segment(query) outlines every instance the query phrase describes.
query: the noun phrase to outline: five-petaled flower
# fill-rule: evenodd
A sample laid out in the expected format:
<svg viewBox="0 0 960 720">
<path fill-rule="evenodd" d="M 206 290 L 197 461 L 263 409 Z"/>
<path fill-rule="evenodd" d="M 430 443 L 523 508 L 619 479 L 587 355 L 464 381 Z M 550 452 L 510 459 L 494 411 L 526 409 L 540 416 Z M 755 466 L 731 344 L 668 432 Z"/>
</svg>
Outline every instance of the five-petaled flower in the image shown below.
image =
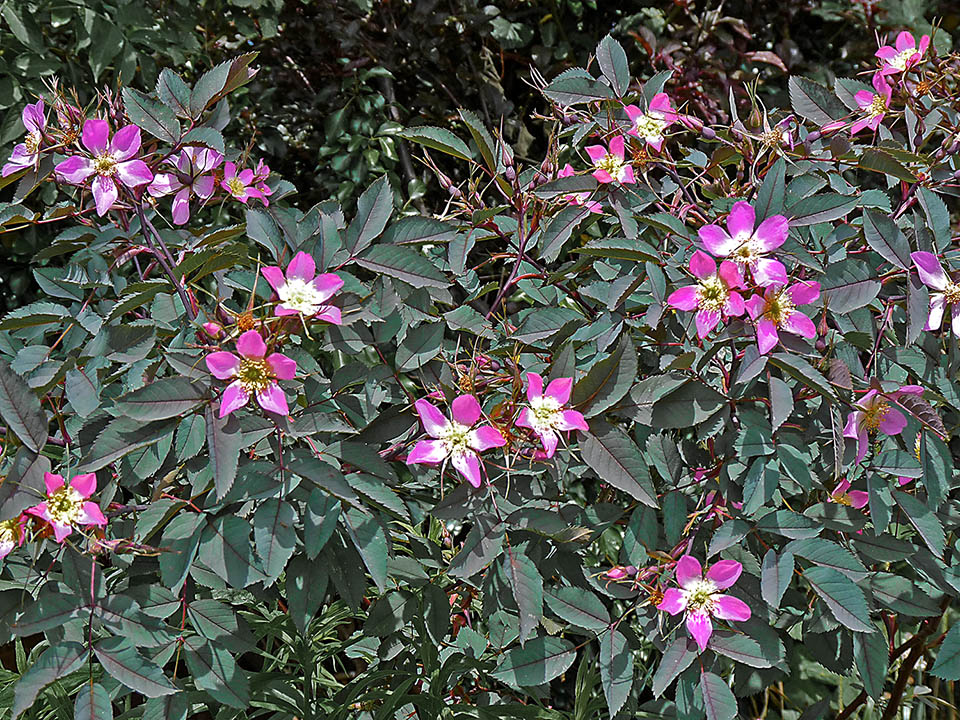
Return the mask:
<svg viewBox="0 0 960 720">
<path fill-rule="evenodd" d="M 712 565 L 703 578 L 701 564 L 693 556 L 685 555 L 678 560 L 676 568 L 676 579 L 680 588 L 668 588 L 657 608 L 674 616 L 685 611 L 686 627 L 702 652 L 705 648 L 713 632 L 712 617 L 730 621 L 745 621 L 750 619 L 751 611 L 747 604 L 735 597 L 719 592 L 732 586 L 740 576 L 742 569 L 741 563 L 730 560 L 722 560 Z"/>
<path fill-rule="evenodd" d="M 39 157 L 39 152 L 46 124 L 46 119 L 43 100 L 41 98 L 36 104 L 27 104 L 22 112 L 22 122 L 27 132 L 23 142 L 16 145 L 8 161 L 2 168 L 2 177 L 6 177 L 23 169 L 36 167 Z"/>
<path fill-rule="evenodd" d="M 775 284 L 786 285 L 787 281 L 786 269 L 780 261 L 764 256 L 783 245 L 787 237 L 790 225 L 784 215 L 774 215 L 767 218 L 755 229 L 755 212 L 753 206 L 744 201 L 738 201 L 733 205 L 726 222 L 727 230 L 714 223 L 701 227 L 698 234 L 707 251 L 716 257 L 729 258 L 742 269 L 749 269 L 755 282 L 763 287 Z"/>
<path fill-rule="evenodd" d="M 779 343 L 778 330 L 784 330 L 808 339 L 815 337 L 817 333 L 816 327 L 811 319 L 796 307 L 816 301 L 819 297 L 821 285 L 817 282 L 799 282 L 789 287 L 773 285 L 766 288 L 763 295 L 756 294 L 745 301 L 746 310 L 755 323 L 758 347 L 761 354 L 766 354 Z"/>
<path fill-rule="evenodd" d="M 868 434 L 879 430 L 890 436 L 899 435 L 907 425 L 906 417 L 892 405 L 904 394 L 923 395 L 923 388 L 916 385 L 905 385 L 895 391 L 883 393 L 871 388 L 855 405 L 857 409 L 849 414 L 843 432 L 843 436 L 857 440 L 857 451 L 856 462 L 860 463 L 866 454 L 868 443 Z"/>
<path fill-rule="evenodd" d="M 936 255 L 923 251 L 911 252 L 911 258 L 915 264 L 920 278 L 924 285 L 934 291 L 929 296 L 929 313 L 925 330 L 940 330 L 943 320 L 943 316 L 947 305 L 951 306 L 951 325 L 954 336 L 960 337 L 960 284 L 953 282 L 944 270 Z"/>
<path fill-rule="evenodd" d="M 186 147 L 178 155 L 165 161 L 176 168 L 176 172 L 168 173 L 157 173 L 147 190 L 153 197 L 160 197 L 176 192 L 172 205 L 172 218 L 174 223 L 178 225 L 186 223 L 190 215 L 189 200 L 192 194 L 206 202 L 213 194 L 216 187 L 216 180 L 213 171 L 221 165 L 224 159 L 221 154 L 211 149 L 195 147 Z"/>
<path fill-rule="evenodd" d="M 851 124 L 851 134 L 856 134 L 866 127 L 876 131 L 890 106 L 892 95 L 892 89 L 879 71 L 872 77 L 872 84 L 877 93 L 861 90 L 855 93 L 855 100 L 865 116 Z"/>
<path fill-rule="evenodd" d="M 578 411 L 565 408 L 570 398 L 573 382 L 572 378 L 559 378 L 552 380 L 544 392 L 543 379 L 538 373 L 528 372 L 527 377 L 527 395 L 529 406 L 522 408 L 515 422 L 516 426 L 528 428 L 539 437 L 543 445 L 543 457 L 552 458 L 558 445 L 558 431 L 582 430 L 586 433 L 589 429 L 583 415 Z"/>
<path fill-rule="evenodd" d="M 869 498 L 868 492 L 851 490 L 851 483 L 845 479 L 839 482 L 830 495 L 830 501 L 835 503 L 852 507 L 856 509 L 860 509 L 867 505 Z"/>
<path fill-rule="evenodd" d="M 294 379 L 296 372 L 296 361 L 282 354 L 275 352 L 267 356 L 267 346 L 257 330 L 248 330 L 237 337 L 236 346 L 239 356 L 227 351 L 216 351 L 206 357 L 206 365 L 214 376 L 222 380 L 234 379 L 223 392 L 219 413 L 221 418 L 246 405 L 252 394 L 263 409 L 285 416 L 289 413 L 287 400 L 277 381 Z"/>
<path fill-rule="evenodd" d="M 16 547 L 22 546 L 25 536 L 25 530 L 26 518 L 22 513 L 16 517 L 0 522 L 0 559 L 4 558 Z"/>
<path fill-rule="evenodd" d="M 696 324 L 699 338 L 705 338 L 722 319 L 731 316 L 740 316 L 744 313 L 745 307 L 743 298 L 736 290 L 744 287 L 742 277 L 736 264 L 729 261 L 722 261 L 718 272 L 715 260 L 705 253 L 698 250 L 692 255 L 689 266 L 691 273 L 698 279 L 698 283 L 675 290 L 667 299 L 669 305 L 679 310 L 690 311 L 696 310 Z"/>
<path fill-rule="evenodd" d="M 625 140 L 621 134 L 610 139 L 609 144 L 609 150 L 602 145 L 587 146 L 585 149 L 595 169 L 592 174 L 601 183 L 607 183 L 618 182 L 624 184 L 630 184 L 635 183 L 635 179 L 632 166 L 625 161 Z"/>
<path fill-rule="evenodd" d="M 451 405 L 452 420 L 445 417 L 440 410 L 425 399 L 415 401 L 415 407 L 425 430 L 432 439 L 419 441 L 407 457 L 406 464 L 435 464 L 451 462 L 458 472 L 476 489 L 482 482 L 481 464 L 478 453 L 491 448 L 504 446 L 506 442 L 499 430 L 490 425 L 474 427 L 481 418 L 482 412 L 477 398 L 472 395 L 463 395 L 456 398 Z"/>
<path fill-rule="evenodd" d="M 47 497 L 44 502 L 29 508 L 25 512 L 46 521 L 52 526 L 56 542 L 62 543 L 75 527 L 85 525 L 106 526 L 107 521 L 96 502 L 86 501 L 96 490 L 96 475 L 92 473 L 75 475 L 68 485 L 61 475 L 47 472 L 44 476 Z"/>
<path fill-rule="evenodd" d="M 625 111 L 631 121 L 631 128 L 627 133 L 642 139 L 657 151 L 661 150 L 664 139 L 664 133 L 669 126 L 677 121 L 677 115 L 671 106 L 671 102 L 666 93 L 658 93 L 651 99 L 646 114 L 636 105 L 627 105 Z"/>
<path fill-rule="evenodd" d="M 301 314 L 304 318 L 315 318 L 339 325 L 342 321 L 340 308 L 325 303 L 343 286 L 343 281 L 338 275 L 331 273 L 316 275 L 316 268 L 314 258 L 306 252 L 299 251 L 287 266 L 286 277 L 280 267 L 274 266 L 262 268 L 262 273 L 279 298 L 279 303 L 275 309 L 275 315 L 280 316 Z"/>
<path fill-rule="evenodd" d="M 602 207 L 600 203 L 590 199 L 591 192 L 581 192 L 569 193 L 560 198 L 570 204 L 582 206 L 592 212 L 598 213 L 602 213 Z M 568 163 L 557 174 L 558 178 L 570 177 L 576 174 L 574 168 Z"/>
<path fill-rule="evenodd" d="M 248 168 L 239 171 L 235 163 L 226 162 L 224 166 L 224 175 L 221 185 L 233 198 L 245 204 L 251 197 L 260 199 L 265 207 L 270 204 L 266 196 L 273 193 L 264 183 L 265 177 L 256 174 L 254 170 Z M 258 166 L 258 171 L 263 169 Z"/>
<path fill-rule="evenodd" d="M 913 35 L 907 31 L 903 31 L 898 34 L 894 46 L 881 46 L 874 55 L 882 60 L 882 65 L 879 71 L 882 75 L 894 74 L 908 70 L 920 63 L 930 44 L 930 35 L 923 35 L 920 40 L 919 47 Z"/>
</svg>

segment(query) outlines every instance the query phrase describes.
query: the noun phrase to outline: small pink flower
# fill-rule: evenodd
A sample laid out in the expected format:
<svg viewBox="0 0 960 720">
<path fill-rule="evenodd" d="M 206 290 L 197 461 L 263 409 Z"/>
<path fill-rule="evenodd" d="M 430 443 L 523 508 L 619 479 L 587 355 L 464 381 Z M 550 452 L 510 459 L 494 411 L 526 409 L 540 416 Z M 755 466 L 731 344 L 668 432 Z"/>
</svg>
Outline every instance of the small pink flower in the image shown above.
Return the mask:
<svg viewBox="0 0 960 720">
<path fill-rule="evenodd" d="M 850 491 L 851 483 L 845 479 L 836 486 L 830 495 L 830 501 L 835 503 L 852 507 L 856 509 L 860 509 L 867 505 L 869 498 L 868 493 L 863 491 Z"/>
<path fill-rule="evenodd" d="M 788 219 L 782 215 L 775 215 L 766 219 L 755 229 L 755 212 L 753 206 L 743 201 L 738 201 L 733 206 L 727 219 L 727 231 L 715 224 L 705 225 L 697 232 L 707 251 L 716 257 L 729 258 L 743 270 L 749 268 L 755 282 L 763 287 L 775 284 L 786 285 L 787 281 L 786 269 L 780 261 L 764 256 L 783 245 L 789 232 Z"/>
<path fill-rule="evenodd" d="M 406 463 L 434 465 L 450 461 L 456 469 L 473 487 L 478 488 L 482 482 L 482 471 L 478 453 L 488 449 L 505 445 L 506 441 L 498 430 L 490 425 L 473 426 L 481 419 L 482 412 L 477 398 L 472 395 L 463 395 L 456 398 L 451 405 L 452 420 L 447 419 L 439 409 L 424 399 L 416 400 L 415 407 L 425 430 L 432 439 L 419 441 L 407 457 Z"/>
<path fill-rule="evenodd" d="M 280 316 L 301 314 L 305 318 L 315 318 L 339 325 L 342 321 L 340 308 L 325 303 L 344 285 L 343 281 L 338 275 L 330 273 L 316 275 L 315 260 L 307 253 L 302 251 L 297 253 L 288 265 L 285 276 L 280 267 L 273 266 L 262 268 L 262 273 L 278 296 L 279 302 L 275 309 L 275 315 Z"/>
<path fill-rule="evenodd" d="M 892 89 L 880 72 L 874 74 L 872 81 L 876 94 L 861 90 L 855 94 L 855 99 L 859 107 L 864 113 L 864 117 L 854 122 L 850 127 L 851 134 L 856 134 L 866 127 L 876 131 L 890 106 L 892 95 Z"/>
<path fill-rule="evenodd" d="M 240 357 L 229 352 L 219 350 L 206 356 L 206 366 L 215 377 L 222 380 L 235 379 L 223 392 L 219 414 L 221 418 L 246 405 L 252 394 L 262 409 L 285 416 L 289 414 L 287 400 L 277 381 L 294 379 L 296 372 L 296 361 L 280 353 L 266 354 L 267 349 L 263 339 L 256 330 L 248 330 L 238 337 L 235 345 Z"/>
<path fill-rule="evenodd" d="M 552 458 L 558 445 L 558 431 L 580 430 L 586 433 L 589 429 L 582 413 L 569 409 L 564 409 L 570 398 L 573 382 L 572 378 L 558 378 L 550 382 L 544 392 L 543 379 L 539 374 L 530 372 L 527 375 L 527 396 L 530 406 L 522 408 L 515 422 L 516 426 L 531 429 L 541 440 L 544 450 L 544 457 Z"/>
<path fill-rule="evenodd" d="M 874 389 L 869 390 L 856 404 L 857 409 L 849 414 L 843 433 L 844 437 L 856 439 L 858 444 L 856 462 L 860 463 L 865 456 L 868 446 L 868 434 L 879 430 L 890 436 L 899 435 L 907 425 L 906 417 L 890 403 L 897 403 L 900 396 L 905 394 L 923 395 L 923 388 L 915 385 L 906 385 L 893 392 L 881 393 Z"/>
<path fill-rule="evenodd" d="M 680 310 L 689 311 L 697 310 L 696 323 L 699 338 L 703 339 L 724 319 L 730 316 L 742 316 L 745 310 L 745 305 L 742 297 L 735 289 L 744 287 L 743 280 L 737 265 L 729 261 L 721 262 L 718 273 L 716 262 L 707 254 L 698 250 L 692 255 L 689 266 L 691 273 L 699 280 L 698 284 L 683 287 L 676 290 L 666 299 L 670 306 Z"/>
<path fill-rule="evenodd" d="M 586 207 L 589 211 L 597 213 L 602 213 L 602 207 L 600 203 L 596 201 L 590 201 L 590 192 L 579 192 L 563 195 L 561 199 L 571 204 Z M 574 176 L 576 174 L 572 166 L 569 163 L 557 173 L 558 178 Z"/>
<path fill-rule="evenodd" d="M 924 285 L 934 291 L 929 294 L 929 313 L 925 330 L 934 331 L 941 329 L 945 309 L 949 305 L 951 309 L 951 325 L 954 336 L 960 337 L 960 284 L 954 283 L 944 270 L 936 255 L 928 252 L 911 252 L 911 258 L 915 264 L 920 278 Z"/>
<path fill-rule="evenodd" d="M 745 621 L 750 619 L 752 613 L 748 605 L 737 598 L 718 592 L 733 586 L 743 569 L 740 563 L 730 560 L 722 560 L 712 565 L 703 579 L 701 564 L 693 556 L 685 555 L 678 560 L 676 568 L 676 579 L 680 588 L 668 588 L 657 608 L 674 616 L 685 611 L 686 627 L 702 652 L 705 648 L 713 632 L 712 617 L 730 621 Z"/>
<path fill-rule="evenodd" d="M 646 114 L 635 105 L 628 105 L 625 110 L 631 122 L 631 128 L 627 133 L 642 139 L 649 145 L 659 152 L 662 147 L 664 139 L 664 133 L 669 126 L 677 121 L 677 115 L 671 106 L 671 101 L 665 93 L 657 93 L 650 102 Z"/>
<path fill-rule="evenodd" d="M 930 35 L 923 35 L 918 46 L 915 37 L 908 31 L 902 31 L 896 38 L 895 47 L 887 45 L 880 47 L 874 55 L 883 61 L 880 71 L 880 75 L 888 75 L 906 71 L 920 63 L 930 44 Z"/>
<path fill-rule="evenodd" d="M 265 183 L 271 172 L 269 167 L 261 158 L 258 162 L 254 171 L 253 184 L 263 195 L 267 196 L 272 195 L 273 190 Z"/>
<path fill-rule="evenodd" d="M 221 182 L 221 186 L 235 199 L 245 204 L 251 197 L 260 199 L 264 206 L 270 205 L 266 196 L 273 193 L 271 191 L 264 193 L 263 189 L 265 185 L 252 169 L 246 168 L 237 173 L 237 166 L 231 162 L 226 162 L 224 166 L 224 178 Z"/>
<path fill-rule="evenodd" d="M 44 107 L 44 102 L 41 98 L 36 104 L 27 104 L 22 113 L 22 122 L 27 132 L 23 142 L 16 145 L 8 161 L 2 168 L 2 177 L 6 177 L 25 168 L 34 168 L 38 165 L 40 147 L 46 125 L 46 119 Z"/>
<path fill-rule="evenodd" d="M 107 120 L 92 118 L 86 120 L 83 126 L 81 142 L 88 155 L 74 155 L 59 163 L 55 168 L 56 175 L 64 182 L 75 185 L 80 185 L 93 175 L 92 190 L 98 215 L 104 216 L 119 198 L 119 186 L 133 188 L 149 184 L 153 179 L 153 173 L 144 161 L 132 158 L 138 154 L 141 145 L 140 128 L 134 125 L 127 125 L 117 131 L 111 139 Z"/>
<path fill-rule="evenodd" d="M 53 528 L 56 542 L 62 543 L 75 527 L 85 525 L 106 526 L 107 521 L 96 502 L 85 502 L 96 490 L 96 475 L 91 473 L 74 476 L 69 484 L 65 484 L 64 478 L 60 475 L 47 472 L 44 476 L 47 496 L 45 501 L 24 511 L 48 522 Z"/>
<path fill-rule="evenodd" d="M 0 559 L 4 558 L 14 549 L 23 545 L 25 534 L 26 517 L 22 514 L 19 516 L 0 522 Z"/>
<path fill-rule="evenodd" d="M 628 577 L 632 577 L 637 574 L 638 570 L 635 566 L 617 566 L 609 570 L 604 573 L 607 579 L 614 580 L 620 580 Z"/>
<path fill-rule="evenodd" d="M 635 179 L 632 166 L 625 162 L 625 142 L 623 136 L 618 135 L 609 140 L 609 151 L 602 145 L 587 146 L 585 149 L 595 168 L 593 175 L 600 183 L 607 183 L 618 182 L 622 184 L 635 184 Z"/>
<path fill-rule="evenodd" d="M 796 309 L 798 306 L 808 304 L 818 299 L 821 285 L 817 282 L 799 282 L 787 288 L 777 285 L 772 285 L 766 288 L 763 295 L 755 294 L 745 302 L 746 310 L 755 323 L 758 347 L 761 354 L 766 354 L 779 343 L 778 330 L 784 330 L 808 339 L 815 337 L 817 333 L 815 325 L 807 315 Z"/>
<path fill-rule="evenodd" d="M 187 147 L 177 156 L 169 158 L 166 162 L 174 166 L 177 171 L 172 173 L 157 173 L 147 190 L 153 197 L 160 197 L 176 192 L 172 206 L 172 214 L 173 222 L 178 225 L 186 223 L 190 215 L 189 200 L 192 194 L 206 202 L 213 194 L 216 187 L 216 180 L 213 171 L 221 165 L 224 159 L 221 154 L 211 149 L 195 147 Z"/>
</svg>

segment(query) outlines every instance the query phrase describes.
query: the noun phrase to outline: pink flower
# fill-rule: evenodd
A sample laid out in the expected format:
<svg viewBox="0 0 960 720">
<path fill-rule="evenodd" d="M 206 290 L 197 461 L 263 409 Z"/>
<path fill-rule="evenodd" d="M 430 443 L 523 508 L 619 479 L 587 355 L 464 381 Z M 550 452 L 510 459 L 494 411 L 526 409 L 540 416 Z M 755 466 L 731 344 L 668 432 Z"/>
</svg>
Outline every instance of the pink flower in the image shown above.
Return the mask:
<svg viewBox="0 0 960 720">
<path fill-rule="evenodd" d="M 729 261 L 722 261 L 718 273 L 716 262 L 707 254 L 698 250 L 692 255 L 689 266 L 691 273 L 699 280 L 698 284 L 680 288 L 672 293 L 667 300 L 670 306 L 680 310 L 689 311 L 697 310 L 696 323 L 699 338 L 704 338 L 723 318 L 743 315 L 745 308 L 744 301 L 735 288 L 744 288 L 743 281 L 737 265 Z"/>
<path fill-rule="evenodd" d="M 625 142 L 623 136 L 615 136 L 609 140 L 609 151 L 602 145 L 587 146 L 585 149 L 595 168 L 593 175 L 600 183 L 611 183 L 615 181 L 624 184 L 635 184 L 635 180 L 632 165 L 625 163 Z"/>
<path fill-rule="evenodd" d="M 620 580 L 628 577 L 632 577 L 637 574 L 638 570 L 635 566 L 617 566 L 605 572 L 606 578 L 612 580 Z"/>
<path fill-rule="evenodd" d="M 297 362 L 279 352 L 266 355 L 267 347 L 257 330 L 248 330 L 238 337 L 235 345 L 240 357 L 229 352 L 219 350 L 206 356 L 206 366 L 215 377 L 222 380 L 236 378 L 223 392 L 219 414 L 221 418 L 247 404 L 251 394 L 255 396 L 257 403 L 264 409 L 284 416 L 289 414 L 287 400 L 277 381 L 278 379 L 289 380 L 295 378 Z"/>
<path fill-rule="evenodd" d="M 531 429 L 541 440 L 544 450 L 544 457 L 552 458 L 558 445 L 558 431 L 570 431 L 576 429 L 587 432 L 589 428 L 581 412 L 564 408 L 570 399 L 573 382 L 572 378 L 558 378 L 550 382 L 544 393 L 543 379 L 539 374 L 530 372 L 527 375 L 527 396 L 530 406 L 522 408 L 515 422 L 516 426 Z"/>
<path fill-rule="evenodd" d="M 830 495 L 830 501 L 836 503 L 852 507 L 856 509 L 863 508 L 869 502 L 869 496 L 867 492 L 850 490 L 851 485 L 849 481 L 844 479 L 836 486 Z"/>
<path fill-rule="evenodd" d="M 253 184 L 263 195 L 272 195 L 272 189 L 265 183 L 271 172 L 269 167 L 261 158 L 258 162 L 254 171 Z"/>
<path fill-rule="evenodd" d="M 799 282 L 787 288 L 777 285 L 772 285 L 766 288 L 763 295 L 755 294 L 745 302 L 746 310 L 755 323 L 758 347 L 761 354 L 766 354 L 779 343 L 778 330 L 782 329 L 808 339 L 815 337 L 817 333 L 815 325 L 807 315 L 797 310 L 797 306 L 808 304 L 818 299 L 821 285 L 817 282 Z"/>
<path fill-rule="evenodd" d="M 153 173 L 144 161 L 132 158 L 138 154 L 141 145 L 140 128 L 134 125 L 127 125 L 120 129 L 110 138 L 109 123 L 105 120 L 92 118 L 86 120 L 83 126 L 81 141 L 84 148 L 88 151 L 88 155 L 74 155 L 59 163 L 55 168 L 56 175 L 64 182 L 75 185 L 81 185 L 93 174 L 92 189 L 98 215 L 104 216 L 117 200 L 119 193 L 118 185 L 133 188 L 149 184 L 153 179 Z"/>
<path fill-rule="evenodd" d="M 656 150 L 660 152 L 664 139 L 664 132 L 672 124 L 677 121 L 677 115 L 672 108 L 669 97 L 664 93 L 657 93 L 650 102 L 646 114 L 635 105 L 628 105 L 625 110 L 631 122 L 631 128 L 627 133 L 643 139 Z"/>
<path fill-rule="evenodd" d="M 742 269 L 749 268 L 755 282 L 763 287 L 776 284 L 787 285 L 786 269 L 780 261 L 764 256 L 781 246 L 787 238 L 789 227 L 788 219 L 782 215 L 775 215 L 765 219 L 755 230 L 755 210 L 748 202 L 738 201 L 733 206 L 727 219 L 727 231 L 714 223 L 700 228 L 698 234 L 708 252 L 717 257 L 727 257 Z"/>
<path fill-rule="evenodd" d="M 61 475 L 47 472 L 43 475 L 47 494 L 45 501 L 24 511 L 46 521 L 53 527 L 56 542 L 62 543 L 75 527 L 83 525 L 106 526 L 107 522 L 98 505 L 93 502 L 84 502 L 96 491 L 96 475 L 92 473 L 77 475 L 67 485 Z"/>
<path fill-rule="evenodd" d="M 269 203 L 266 196 L 273 193 L 262 183 L 263 178 L 258 177 L 253 170 L 247 168 L 238 173 L 236 164 L 227 161 L 224 166 L 224 178 L 221 182 L 221 186 L 234 198 L 245 204 L 250 197 L 259 198 L 266 207 Z M 263 192 L 265 187 L 268 192 Z"/>
<path fill-rule="evenodd" d="M 186 223 L 190 215 L 189 200 L 191 195 L 195 195 L 204 201 L 208 200 L 215 192 L 216 180 L 212 172 L 222 164 L 224 159 L 221 154 L 211 149 L 195 147 L 185 147 L 178 156 L 170 158 L 165 161 L 174 166 L 178 172 L 170 173 L 157 173 L 147 190 L 153 197 L 160 197 L 176 192 L 172 206 L 172 214 L 173 222 L 178 225 Z"/>
<path fill-rule="evenodd" d="M 589 211 L 597 213 L 602 213 L 602 207 L 600 203 L 596 201 L 590 201 L 590 192 L 580 192 L 564 195 L 561 199 L 571 204 L 586 207 Z M 576 174 L 572 166 L 568 162 L 563 169 L 558 172 L 558 178 L 569 177 Z"/>
<path fill-rule="evenodd" d="M 906 71 L 920 63 L 930 44 L 930 35 L 922 35 L 918 48 L 914 35 L 907 31 L 902 31 L 896 38 L 895 47 L 886 45 L 879 48 L 875 55 L 883 61 L 879 74 L 884 75 L 893 74 Z"/>
<path fill-rule="evenodd" d="M 46 120 L 43 101 L 41 98 L 36 104 L 27 104 L 22 113 L 22 122 L 26 130 L 26 135 L 23 142 L 16 145 L 8 161 L 2 168 L 2 177 L 6 177 L 25 168 L 36 167 L 39 159 L 39 150 L 46 124 Z"/>
<path fill-rule="evenodd" d="M 856 404 L 857 409 L 849 414 L 843 433 L 844 437 L 856 439 L 858 444 L 856 463 L 861 462 L 866 453 L 868 445 L 868 434 L 879 430 L 890 436 L 899 435 L 907 425 L 906 417 L 898 410 L 891 406 L 902 394 L 923 395 L 923 388 L 915 385 L 905 385 L 895 391 L 888 393 L 880 393 L 874 389 L 869 390 Z"/>
<path fill-rule="evenodd" d="M 960 285 L 953 282 L 945 272 L 936 255 L 928 252 L 911 252 L 911 257 L 917 268 L 918 273 L 923 284 L 935 291 L 929 294 L 929 312 L 928 319 L 925 329 L 931 331 L 941 329 L 945 309 L 948 304 L 951 308 L 951 325 L 954 336 L 960 337 Z"/>
<path fill-rule="evenodd" d="M 419 441 L 408 456 L 406 463 L 435 465 L 441 463 L 451 462 L 458 472 L 475 488 L 480 487 L 482 480 L 481 464 L 478 453 L 494 447 L 501 447 L 507 443 L 500 432 L 489 424 L 473 427 L 481 418 L 481 409 L 477 398 L 472 395 L 463 395 L 456 398 L 451 405 L 452 420 L 448 420 L 437 408 L 425 399 L 416 400 L 415 406 L 425 431 L 433 439 Z"/>
<path fill-rule="evenodd" d="M 338 325 L 342 322 L 340 308 L 325 304 L 343 285 L 343 280 L 336 274 L 328 273 L 317 275 L 314 259 L 307 253 L 301 251 L 296 254 L 287 267 L 286 278 L 280 267 L 273 266 L 263 268 L 262 273 L 278 296 L 279 302 L 275 309 L 275 315 L 280 316 L 301 314 L 306 318 L 316 318 Z"/>
<path fill-rule="evenodd" d="M 681 589 L 669 588 L 657 608 L 674 616 L 685 611 L 687 628 L 701 650 L 705 649 L 713 631 L 711 617 L 732 621 L 747 621 L 751 616 L 751 609 L 738 598 L 718 592 L 733 586 L 743 569 L 740 563 L 730 560 L 721 560 L 710 567 L 704 579 L 701 564 L 693 556 L 685 555 L 678 560 L 676 568 L 676 579 Z"/>
<path fill-rule="evenodd" d="M 14 548 L 22 546 L 25 538 L 25 529 L 26 517 L 22 514 L 17 517 L 0 522 L 0 559 L 6 557 Z"/>
<path fill-rule="evenodd" d="M 865 116 L 853 123 L 850 128 L 851 134 L 855 134 L 866 127 L 876 131 L 890 105 L 892 94 L 892 89 L 880 72 L 874 74 L 872 81 L 873 86 L 877 92 L 876 94 L 861 90 L 855 94 L 855 100 Z"/>
</svg>

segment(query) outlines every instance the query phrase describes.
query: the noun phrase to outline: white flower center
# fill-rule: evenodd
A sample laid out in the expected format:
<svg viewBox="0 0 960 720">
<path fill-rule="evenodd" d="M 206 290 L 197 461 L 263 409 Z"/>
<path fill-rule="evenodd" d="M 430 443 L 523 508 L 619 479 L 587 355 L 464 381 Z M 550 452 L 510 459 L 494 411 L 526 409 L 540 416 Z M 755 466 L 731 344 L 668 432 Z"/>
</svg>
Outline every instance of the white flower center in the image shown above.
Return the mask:
<svg viewBox="0 0 960 720">
<path fill-rule="evenodd" d="M 24 137 L 24 145 L 29 154 L 33 155 L 37 153 L 41 143 L 42 137 L 40 133 L 36 131 L 31 131 Z"/>
<path fill-rule="evenodd" d="M 719 275 L 714 275 L 700 280 L 696 292 L 696 296 L 699 308 L 704 310 L 721 312 L 726 306 L 730 295 L 729 290 Z"/>
<path fill-rule="evenodd" d="M 609 153 L 595 164 L 597 168 L 605 171 L 615 179 L 620 180 L 624 169 L 624 160 L 613 154 Z"/>
<path fill-rule="evenodd" d="M 273 373 L 268 364 L 264 359 L 242 357 L 236 374 L 244 391 L 248 393 L 258 394 L 269 388 L 275 381 Z"/>
<path fill-rule="evenodd" d="M 277 290 L 281 304 L 302 314 L 310 316 L 314 315 L 319 311 L 323 304 L 321 293 L 317 290 L 312 281 L 307 281 L 300 278 L 286 279 L 286 283 Z"/>
<path fill-rule="evenodd" d="M 767 300 L 763 315 L 767 319 L 771 321 L 778 327 L 782 327 L 785 322 L 793 313 L 795 307 L 789 294 L 785 290 L 777 293 Z"/>
<path fill-rule="evenodd" d="M 117 162 L 113 155 L 108 152 L 104 152 L 94 158 L 94 170 L 99 175 L 108 177 L 115 174 Z"/>
<path fill-rule="evenodd" d="M 635 132 L 646 140 L 654 142 L 660 140 L 663 136 L 663 132 L 667 124 L 665 120 L 653 114 L 644 114 L 636 118 L 634 122 Z"/>
<path fill-rule="evenodd" d="M 900 71 L 905 69 L 908 62 L 913 55 L 917 53 L 917 49 L 914 47 L 902 51 L 888 61 L 888 64 Z"/>
<path fill-rule="evenodd" d="M 64 485 L 48 497 L 46 502 L 48 515 L 52 523 L 72 526 L 79 521 L 82 511 L 83 497 L 72 486 Z"/>
<path fill-rule="evenodd" d="M 561 419 L 561 412 L 560 405 L 554 398 L 547 396 L 541 396 L 530 401 L 530 420 L 534 430 L 538 432 L 543 432 L 551 430 L 555 428 Z"/>
<path fill-rule="evenodd" d="M 455 421 L 451 421 L 449 425 L 441 434 L 439 438 L 443 443 L 447 454 L 452 456 L 463 455 L 469 450 L 468 439 L 469 433 L 471 428 Z"/>
<path fill-rule="evenodd" d="M 239 177 L 236 176 L 226 181 L 227 186 L 232 195 L 239 197 L 245 192 L 247 186 L 245 184 Z"/>
<path fill-rule="evenodd" d="M 701 579 L 695 581 L 687 588 L 682 591 L 686 600 L 688 611 L 702 611 L 712 615 L 714 603 L 714 597 L 717 592 L 717 588 L 713 582 L 707 579 Z"/>
<path fill-rule="evenodd" d="M 876 117 L 884 114 L 888 108 L 886 98 L 882 95 L 873 95 L 872 103 L 865 109 L 865 113 L 871 117 Z"/>
<path fill-rule="evenodd" d="M 943 293 L 946 303 L 951 304 L 960 304 L 960 285 L 951 281 L 948 281 L 946 286 L 943 291 Z"/>
<path fill-rule="evenodd" d="M 16 518 L 14 518 L 0 523 L 0 547 L 16 545 L 20 537 L 20 521 Z"/>
</svg>

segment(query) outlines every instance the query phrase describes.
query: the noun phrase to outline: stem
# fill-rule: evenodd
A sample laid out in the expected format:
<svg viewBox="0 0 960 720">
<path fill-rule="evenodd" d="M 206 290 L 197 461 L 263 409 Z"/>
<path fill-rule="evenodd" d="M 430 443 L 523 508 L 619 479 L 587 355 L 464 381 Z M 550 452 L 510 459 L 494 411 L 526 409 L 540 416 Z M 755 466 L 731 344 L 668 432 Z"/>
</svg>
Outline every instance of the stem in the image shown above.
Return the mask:
<svg viewBox="0 0 960 720">
<path fill-rule="evenodd" d="M 179 282 L 170 264 L 172 258 L 163 240 L 155 228 L 146 217 L 140 204 L 135 202 L 134 207 L 141 224 L 141 231 L 148 246 L 153 252 L 164 272 L 173 284 L 182 303 L 191 321 L 196 321 L 196 313 L 183 285 Z M 160 250 L 151 241 L 151 234 L 159 242 Z"/>
</svg>

